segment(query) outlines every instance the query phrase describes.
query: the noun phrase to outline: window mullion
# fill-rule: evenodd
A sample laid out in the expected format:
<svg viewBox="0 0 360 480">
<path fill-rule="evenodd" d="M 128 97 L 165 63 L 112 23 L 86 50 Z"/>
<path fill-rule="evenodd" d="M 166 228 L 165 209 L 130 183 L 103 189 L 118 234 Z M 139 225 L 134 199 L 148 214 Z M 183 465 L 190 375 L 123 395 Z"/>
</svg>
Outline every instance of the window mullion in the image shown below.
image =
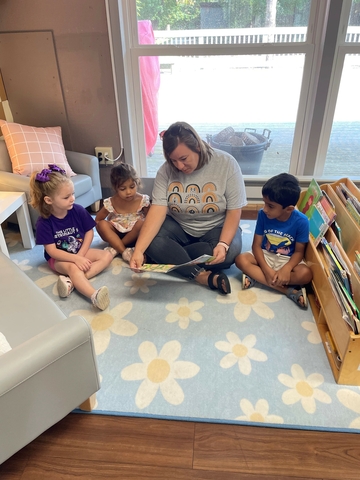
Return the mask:
<svg viewBox="0 0 360 480">
<path fill-rule="evenodd" d="M 333 119 L 343 63 L 343 58 L 338 63 L 338 47 L 339 43 L 344 41 L 346 33 L 346 28 L 351 6 L 351 0 L 344 0 L 342 3 L 337 0 L 330 0 L 330 4 L 323 53 L 320 67 L 319 78 L 314 103 L 314 109 L 310 127 L 310 133 L 307 145 L 306 158 L 304 170 L 304 175 L 312 175 L 318 178 L 322 176 L 324 168 Z"/>
<path fill-rule="evenodd" d="M 328 15 L 329 1 L 318 0 L 313 2 L 310 15 L 307 41 L 312 47 L 311 52 L 307 53 L 305 61 L 301 91 L 299 101 L 299 107 L 297 117 L 289 172 L 295 175 L 303 175 L 304 173 L 307 149 L 311 128 L 312 118 L 314 113 L 315 99 L 320 72 L 320 67 L 324 41 L 326 20 Z"/>
</svg>

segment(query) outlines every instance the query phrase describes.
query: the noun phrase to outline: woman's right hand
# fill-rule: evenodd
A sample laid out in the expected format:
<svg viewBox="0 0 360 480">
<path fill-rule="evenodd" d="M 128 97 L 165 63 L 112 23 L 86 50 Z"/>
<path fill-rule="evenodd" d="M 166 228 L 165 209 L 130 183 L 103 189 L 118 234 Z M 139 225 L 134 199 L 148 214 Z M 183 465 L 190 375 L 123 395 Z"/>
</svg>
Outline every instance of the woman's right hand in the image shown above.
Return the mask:
<svg viewBox="0 0 360 480">
<path fill-rule="evenodd" d="M 131 269 L 136 272 L 138 273 L 140 272 L 139 268 L 143 265 L 144 261 L 144 254 L 139 251 L 136 250 L 136 247 L 131 257 L 130 264 L 129 264 Z"/>
</svg>

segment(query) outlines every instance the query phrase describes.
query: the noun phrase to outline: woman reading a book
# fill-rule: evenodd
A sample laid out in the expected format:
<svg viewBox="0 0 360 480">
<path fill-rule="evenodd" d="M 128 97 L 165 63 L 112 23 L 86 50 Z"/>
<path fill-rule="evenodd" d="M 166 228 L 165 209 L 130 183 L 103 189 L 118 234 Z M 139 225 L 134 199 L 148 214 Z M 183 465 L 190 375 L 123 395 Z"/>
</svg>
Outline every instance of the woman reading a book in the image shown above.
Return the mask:
<svg viewBox="0 0 360 480">
<path fill-rule="evenodd" d="M 220 271 L 230 267 L 241 250 L 242 240 L 240 225 L 241 210 L 247 203 L 243 178 L 239 165 L 233 157 L 225 151 L 215 150 L 202 140 L 194 129 L 186 122 L 176 122 L 160 135 L 163 142 L 163 150 L 166 161 L 160 168 L 157 173 L 152 194 L 152 204 L 145 220 L 130 262 L 130 267 L 136 271 L 143 265 L 145 253 L 156 264 L 183 264 L 204 254 L 212 255 L 214 259 L 208 263 L 179 267 L 176 271 L 181 275 L 225 294 L 231 293 L 230 283 L 226 275 Z"/>
</svg>

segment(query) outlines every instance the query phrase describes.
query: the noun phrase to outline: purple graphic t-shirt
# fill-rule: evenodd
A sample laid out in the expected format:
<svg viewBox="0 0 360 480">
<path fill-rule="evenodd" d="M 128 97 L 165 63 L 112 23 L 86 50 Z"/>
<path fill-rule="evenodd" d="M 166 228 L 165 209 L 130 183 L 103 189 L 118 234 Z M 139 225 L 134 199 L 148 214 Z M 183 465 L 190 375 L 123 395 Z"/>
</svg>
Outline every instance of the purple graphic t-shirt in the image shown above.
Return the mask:
<svg viewBox="0 0 360 480">
<path fill-rule="evenodd" d="M 72 209 L 68 211 L 67 215 L 62 219 L 57 218 L 52 215 L 47 219 L 39 217 L 36 224 L 36 243 L 39 245 L 46 245 L 55 243 L 56 248 L 75 254 L 79 251 L 83 243 L 86 232 L 93 229 L 96 224 L 94 220 L 84 207 L 74 204 Z M 44 248 L 44 255 L 46 260 L 51 259 Z"/>
</svg>

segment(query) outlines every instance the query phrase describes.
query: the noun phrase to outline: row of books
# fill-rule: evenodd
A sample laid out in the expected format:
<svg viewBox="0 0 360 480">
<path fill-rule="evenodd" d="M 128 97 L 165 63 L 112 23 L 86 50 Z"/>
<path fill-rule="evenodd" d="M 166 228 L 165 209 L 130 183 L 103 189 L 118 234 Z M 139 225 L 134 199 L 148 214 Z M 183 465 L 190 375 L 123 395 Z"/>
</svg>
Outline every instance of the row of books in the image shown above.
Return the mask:
<svg viewBox="0 0 360 480">
<path fill-rule="evenodd" d="M 342 317 L 354 332 L 356 334 L 360 334 L 360 311 L 354 300 L 354 294 L 352 284 L 352 276 L 347 264 L 343 258 L 337 243 L 326 241 L 325 234 L 328 229 L 332 228 L 342 247 L 342 241 L 341 230 L 337 224 L 335 206 L 325 191 L 321 189 L 317 182 L 313 179 L 299 205 L 299 209 L 308 217 L 310 226 L 310 236 L 315 246 L 319 246 L 324 258 L 324 268 L 328 277 L 331 288 L 341 310 Z M 356 211 L 360 203 L 342 182 L 336 192 L 347 207 L 348 211 L 353 207 Z M 354 273 L 360 276 L 360 256 L 359 252 L 355 252 Z M 360 208 L 359 210 L 359 226 L 360 224 Z"/>
<path fill-rule="evenodd" d="M 316 246 L 317 246 L 326 233 L 330 226 L 334 224 L 334 231 L 341 242 L 341 231 L 335 222 L 336 216 L 335 208 L 333 203 L 330 199 L 325 191 L 321 189 L 315 179 L 312 179 L 306 192 L 299 205 L 299 210 L 307 216 L 309 220 L 310 230 L 310 236 Z"/>
<path fill-rule="evenodd" d="M 320 243 L 325 261 L 324 267 L 326 271 L 334 296 L 338 303 L 342 314 L 342 317 L 356 334 L 360 334 L 360 312 L 354 300 L 351 273 L 346 263 L 342 257 L 340 250 L 337 245 L 327 241 L 325 238 L 322 238 Z"/>
<path fill-rule="evenodd" d="M 360 225 L 360 202 L 357 198 L 347 187 L 344 183 L 340 183 L 340 184 L 336 186 L 336 192 L 338 196 L 345 206 L 349 213 L 357 224 Z"/>
</svg>

